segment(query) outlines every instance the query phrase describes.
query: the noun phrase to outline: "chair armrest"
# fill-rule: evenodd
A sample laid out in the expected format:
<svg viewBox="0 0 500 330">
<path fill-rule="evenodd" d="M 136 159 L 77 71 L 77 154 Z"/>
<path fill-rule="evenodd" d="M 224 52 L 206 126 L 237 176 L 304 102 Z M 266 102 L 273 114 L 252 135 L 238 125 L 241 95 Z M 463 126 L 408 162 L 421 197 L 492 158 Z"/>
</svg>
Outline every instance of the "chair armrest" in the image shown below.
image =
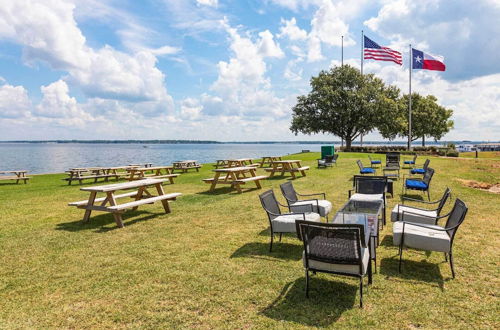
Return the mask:
<svg viewBox="0 0 500 330">
<path fill-rule="evenodd" d="M 293 212 L 292 208 L 299 208 L 300 206 L 301 212 L 296 212 L 299 213 L 305 213 L 302 211 L 304 207 L 308 208 L 309 206 L 310 210 L 309 212 L 313 212 L 313 205 L 311 204 L 306 204 L 302 205 L 292 205 L 288 206 L 289 211 L 292 212 Z"/>
<path fill-rule="evenodd" d="M 440 202 L 442 200 L 432 201 L 426 201 L 402 196 L 403 202 L 404 205 L 404 200 L 412 201 L 421 203 L 426 204 L 436 204 Z"/>
<path fill-rule="evenodd" d="M 447 215 L 437 216 L 430 216 L 417 213 L 407 211 L 403 211 L 402 213 L 403 219 L 405 213 L 410 214 L 418 215 L 419 217 L 423 217 L 431 219 L 436 219 L 436 221 L 437 223 L 437 220 L 443 218 L 447 217 L 452 213 L 445 214 Z M 404 219 L 403 220 L 404 222 Z"/>
<path fill-rule="evenodd" d="M 350 199 L 351 196 L 353 191 L 354 191 L 354 189 L 350 189 L 349 191 L 348 189 L 348 198 Z"/>
<path fill-rule="evenodd" d="M 305 215 L 305 213 L 303 212 L 294 212 L 290 213 L 284 213 L 280 215 L 292 215 L 290 216 L 298 215 L 302 215 L 303 217 L 304 222 L 306 220 Z"/>
<path fill-rule="evenodd" d="M 446 227 L 442 227 L 438 228 L 432 227 L 428 225 L 416 223 L 409 222 L 405 222 L 403 221 L 404 224 L 411 224 L 411 225 L 421 227 L 439 231 L 446 231 L 454 229 L 460 226 L 460 224 L 454 225 L 456 226 Z M 404 225 L 403 226 L 403 234 L 404 232 Z"/>
<path fill-rule="evenodd" d="M 302 196 L 313 196 L 322 195 L 324 200 L 325 198 L 326 200 L 326 193 L 321 193 L 305 194 L 301 194 L 297 193 L 297 195 Z"/>
</svg>

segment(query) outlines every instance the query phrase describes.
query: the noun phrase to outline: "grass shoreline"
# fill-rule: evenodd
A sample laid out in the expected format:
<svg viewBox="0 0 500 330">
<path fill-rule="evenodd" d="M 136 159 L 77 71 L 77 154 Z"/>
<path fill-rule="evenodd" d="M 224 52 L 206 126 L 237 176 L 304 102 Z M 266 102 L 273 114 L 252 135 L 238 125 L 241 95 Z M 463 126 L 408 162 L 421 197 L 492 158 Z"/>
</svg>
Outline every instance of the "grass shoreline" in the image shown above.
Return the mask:
<svg viewBox="0 0 500 330">
<path fill-rule="evenodd" d="M 253 189 L 240 194 L 225 187 L 211 193 L 201 179 L 211 176 L 212 166 L 205 164 L 199 173 L 193 172 L 179 176 L 174 185 L 165 184 L 164 191 L 184 193 L 172 206 L 172 214 L 165 215 L 160 204 L 146 205 L 124 215 L 125 229 L 117 229 L 112 216 L 106 213 L 94 213 L 89 224 L 81 224 L 83 210 L 66 206 L 68 202 L 89 198 L 79 185 L 68 186 L 62 179 L 64 174 L 39 175 L 27 185 L 0 184 L 0 265 L 0 328 L 38 328 L 53 327 L 76 328 L 151 328 L 155 327 L 254 328 L 365 327 L 401 328 L 421 327 L 434 328 L 499 328 L 499 231 L 493 224 L 500 218 L 499 195 L 464 187 L 454 179 L 459 178 L 495 183 L 500 177 L 500 169 L 492 166 L 499 161 L 492 159 L 480 159 L 476 162 L 460 162 L 455 159 L 429 157 L 436 172 L 431 189 L 433 198 L 437 198 L 447 185 L 453 189 L 453 195 L 465 200 L 471 210 L 457 234 L 454 253 L 457 278 L 452 280 L 449 268 L 441 254 L 406 251 L 402 275 L 397 272 L 397 248 L 392 246 L 391 223 L 381 233 L 381 245 L 377 252 L 379 261 L 373 283 L 364 296 L 365 309 L 356 308 L 359 300 L 356 280 L 335 276 L 319 274 L 311 279 L 311 299 L 304 298 L 304 275 L 300 258 L 302 245 L 293 235 L 287 235 L 268 253 L 268 222 L 256 195 L 272 187 L 282 201 L 278 186 L 289 177 L 263 180 L 263 190 Z M 315 169 L 319 152 L 284 156 L 300 159 L 311 168 L 306 177 L 293 180 L 298 192 L 326 192 L 336 211 L 345 203 L 352 176 L 357 173 L 356 158 L 368 162 L 367 154 L 341 153 L 338 166 L 330 169 Z M 396 182 L 394 198 L 388 200 L 388 211 L 399 201 L 402 183 Z M 81 186 L 95 185 L 91 180 Z M 419 156 L 422 163 L 426 156 Z"/>
</svg>

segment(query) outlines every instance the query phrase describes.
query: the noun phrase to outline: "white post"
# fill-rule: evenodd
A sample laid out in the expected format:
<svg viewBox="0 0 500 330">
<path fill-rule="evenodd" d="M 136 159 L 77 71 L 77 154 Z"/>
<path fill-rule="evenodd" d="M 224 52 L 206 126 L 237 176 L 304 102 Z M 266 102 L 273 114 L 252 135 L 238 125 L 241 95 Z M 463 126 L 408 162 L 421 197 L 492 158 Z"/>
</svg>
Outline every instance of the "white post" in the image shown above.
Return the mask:
<svg viewBox="0 0 500 330">
<path fill-rule="evenodd" d="M 362 29 L 361 33 L 362 31 L 361 38 L 361 71 L 360 69 L 362 76 L 363 74 L 363 70 L 364 54 L 364 32 Z"/>
<path fill-rule="evenodd" d="M 408 125 L 408 148 L 409 152 L 411 150 L 412 132 L 412 120 L 411 122 L 412 116 L 411 110 L 412 106 L 412 91 L 411 87 L 412 69 L 413 58 L 411 44 L 409 46 L 409 51 L 410 57 L 409 62 L 410 60 L 409 67 L 409 104 Z"/>
</svg>

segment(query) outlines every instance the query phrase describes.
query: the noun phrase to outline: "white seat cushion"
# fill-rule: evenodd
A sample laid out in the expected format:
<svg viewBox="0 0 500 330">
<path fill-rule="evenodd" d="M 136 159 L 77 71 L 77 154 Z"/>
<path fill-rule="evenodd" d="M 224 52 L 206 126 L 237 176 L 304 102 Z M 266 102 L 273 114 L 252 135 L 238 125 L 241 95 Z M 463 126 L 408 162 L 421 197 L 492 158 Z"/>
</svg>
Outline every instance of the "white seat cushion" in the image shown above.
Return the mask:
<svg viewBox="0 0 500 330">
<path fill-rule="evenodd" d="M 309 260 L 309 268 L 333 272 L 338 272 L 350 274 L 359 274 L 360 270 L 358 265 L 334 264 L 313 260 Z M 368 248 L 361 248 L 363 271 L 363 275 L 367 273 L 368 266 L 370 261 L 369 259 L 370 257 L 369 253 Z M 305 252 L 303 252 L 303 261 L 304 267 L 306 267 L 305 260 Z"/>
<path fill-rule="evenodd" d="M 426 225 L 428 228 L 412 225 L 411 223 L 406 223 L 404 231 L 404 245 L 411 248 L 420 249 L 429 251 L 448 252 L 450 251 L 450 238 L 446 231 L 440 231 L 432 228 L 440 229 L 442 227 L 434 225 Z M 404 221 L 399 221 L 393 223 L 393 245 L 399 246 L 401 242 Z"/>
<path fill-rule="evenodd" d="M 317 204 L 316 201 L 299 201 L 292 204 L 291 205 L 293 208 L 293 212 L 298 212 L 305 211 L 303 212 L 311 211 L 311 207 L 307 206 L 302 209 L 301 209 L 300 205 L 312 205 L 312 212 L 321 214 L 320 215 L 320 216 L 325 217 L 330 213 L 332 209 L 332 205 L 329 201 L 325 200 L 318 200 Z M 319 204 L 319 208 L 318 210 L 318 206 Z"/>
<path fill-rule="evenodd" d="M 368 194 L 354 193 L 350 198 L 350 200 L 361 201 L 372 201 L 383 200 L 383 194 Z"/>
<path fill-rule="evenodd" d="M 391 219 L 393 222 L 398 221 L 403 221 L 417 223 L 428 224 L 435 225 L 435 219 L 437 216 L 437 212 L 434 210 L 423 210 L 417 209 L 404 205 L 396 205 L 392 211 L 391 215 Z M 403 216 L 403 211 L 405 212 L 404 217 Z M 406 213 L 410 211 L 412 213 Z"/>
<path fill-rule="evenodd" d="M 301 213 L 297 214 L 289 215 L 282 215 L 278 216 L 272 220 L 273 231 L 276 232 L 284 233 L 288 232 L 292 233 L 296 232 L 296 227 L 295 220 L 304 220 L 304 218 Z M 305 212 L 305 220 L 308 221 L 315 221 L 319 222 L 321 218 L 319 214 L 310 212 Z"/>
</svg>

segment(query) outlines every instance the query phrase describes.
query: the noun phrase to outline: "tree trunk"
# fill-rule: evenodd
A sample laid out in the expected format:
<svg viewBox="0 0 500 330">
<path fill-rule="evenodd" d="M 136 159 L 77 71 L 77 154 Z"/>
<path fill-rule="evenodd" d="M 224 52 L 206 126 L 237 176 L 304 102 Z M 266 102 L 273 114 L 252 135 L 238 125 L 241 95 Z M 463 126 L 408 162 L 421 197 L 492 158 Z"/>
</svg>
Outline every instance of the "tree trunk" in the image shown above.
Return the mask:
<svg viewBox="0 0 500 330">
<path fill-rule="evenodd" d="M 422 147 L 425 147 L 425 134 L 422 138 Z"/>
<path fill-rule="evenodd" d="M 345 149 L 346 151 L 350 151 L 351 150 L 351 146 L 352 140 L 351 138 L 346 137 L 345 142 L 346 147 Z"/>
</svg>

